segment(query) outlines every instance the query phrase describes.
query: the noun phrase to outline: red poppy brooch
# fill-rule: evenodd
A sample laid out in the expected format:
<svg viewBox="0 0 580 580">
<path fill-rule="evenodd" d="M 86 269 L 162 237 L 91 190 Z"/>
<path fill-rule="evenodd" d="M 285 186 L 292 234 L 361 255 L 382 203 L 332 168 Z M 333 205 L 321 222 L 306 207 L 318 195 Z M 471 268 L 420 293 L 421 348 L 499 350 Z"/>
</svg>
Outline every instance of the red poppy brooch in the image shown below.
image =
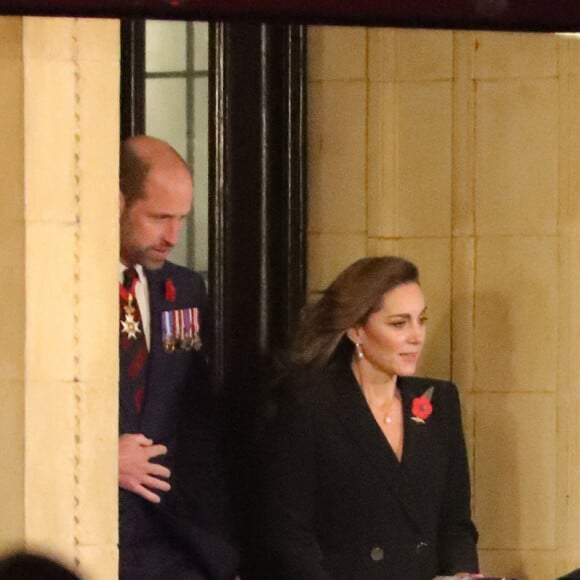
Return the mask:
<svg viewBox="0 0 580 580">
<path fill-rule="evenodd" d="M 411 419 L 417 423 L 424 424 L 427 418 L 431 415 L 433 410 L 431 402 L 431 398 L 434 390 L 434 386 L 430 386 L 422 395 L 413 399 L 411 411 L 412 415 Z"/>
<path fill-rule="evenodd" d="M 173 282 L 171 278 L 166 279 L 165 288 L 165 296 L 166 300 L 170 302 L 174 302 L 176 297 L 176 289 Z"/>
</svg>

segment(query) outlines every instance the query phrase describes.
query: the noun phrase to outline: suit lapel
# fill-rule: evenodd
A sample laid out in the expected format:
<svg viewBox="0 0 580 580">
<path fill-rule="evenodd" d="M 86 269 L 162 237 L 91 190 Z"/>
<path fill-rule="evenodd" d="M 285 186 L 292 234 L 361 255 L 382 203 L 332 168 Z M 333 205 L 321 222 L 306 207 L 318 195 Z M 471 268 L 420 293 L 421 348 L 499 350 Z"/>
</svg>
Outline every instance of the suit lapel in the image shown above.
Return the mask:
<svg viewBox="0 0 580 580">
<path fill-rule="evenodd" d="M 357 443 L 373 469 L 377 471 L 379 478 L 399 501 L 406 512 L 418 528 L 422 529 L 424 520 L 421 507 L 417 503 L 408 475 L 413 471 L 407 465 L 407 454 L 414 457 L 421 438 L 421 432 L 416 429 L 417 425 L 411 419 L 411 408 L 412 400 L 417 394 L 417 388 L 405 389 L 406 385 L 401 388 L 403 403 L 404 425 L 405 434 L 404 441 L 403 459 L 400 463 L 374 418 L 354 377 L 349 368 L 347 373 L 338 373 L 335 385 L 336 410 L 344 428 Z"/>
<path fill-rule="evenodd" d="M 166 307 L 166 301 L 163 292 L 164 268 L 155 271 L 145 270 L 148 282 L 150 310 L 150 345 L 149 372 L 141 424 L 143 432 L 154 438 L 158 437 L 163 430 L 164 412 L 167 406 L 155 403 L 164 400 L 164 391 L 171 383 L 166 375 L 170 370 L 163 360 L 168 356 L 163 350 L 161 338 L 161 313 Z"/>
</svg>

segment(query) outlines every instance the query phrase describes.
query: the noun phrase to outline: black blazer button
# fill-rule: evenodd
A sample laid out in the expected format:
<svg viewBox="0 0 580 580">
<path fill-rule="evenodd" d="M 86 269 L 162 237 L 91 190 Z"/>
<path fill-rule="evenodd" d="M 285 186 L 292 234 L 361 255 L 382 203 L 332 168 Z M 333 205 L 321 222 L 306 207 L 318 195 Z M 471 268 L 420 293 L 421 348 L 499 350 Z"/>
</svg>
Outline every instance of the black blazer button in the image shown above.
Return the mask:
<svg viewBox="0 0 580 580">
<path fill-rule="evenodd" d="M 420 541 L 416 546 L 416 550 L 417 554 L 421 554 L 425 552 L 428 546 L 428 543 L 424 541 Z"/>
<path fill-rule="evenodd" d="M 382 561 L 384 558 L 384 552 L 382 548 L 378 547 L 375 547 L 371 549 L 370 555 L 371 559 L 376 562 Z"/>
</svg>

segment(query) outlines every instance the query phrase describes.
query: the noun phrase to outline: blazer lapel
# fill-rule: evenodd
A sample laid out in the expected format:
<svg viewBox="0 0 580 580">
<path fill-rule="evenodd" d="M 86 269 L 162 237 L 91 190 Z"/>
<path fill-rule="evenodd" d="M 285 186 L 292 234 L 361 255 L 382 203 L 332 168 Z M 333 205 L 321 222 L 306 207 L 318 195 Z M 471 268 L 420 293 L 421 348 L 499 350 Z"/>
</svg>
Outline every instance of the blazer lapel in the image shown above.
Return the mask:
<svg viewBox="0 0 580 580">
<path fill-rule="evenodd" d="M 336 409 L 339 417 L 344 428 L 359 445 L 361 450 L 367 458 L 369 463 L 378 473 L 379 477 L 398 500 L 411 519 L 419 529 L 423 529 L 422 509 L 417 505 L 416 500 L 406 476 L 405 462 L 407 453 L 412 453 L 418 442 L 417 430 L 412 428 L 416 425 L 410 418 L 411 400 L 416 396 L 413 392 L 405 393 L 402 389 L 405 438 L 404 442 L 403 459 L 400 463 L 375 420 L 357 383 L 349 367 L 347 373 L 343 372 L 338 375 L 335 383 Z"/>
<path fill-rule="evenodd" d="M 406 466 L 412 464 L 417 455 L 420 450 L 422 437 L 425 431 L 425 426 L 413 420 L 412 408 L 413 399 L 422 395 L 427 386 L 422 391 L 423 381 L 418 385 L 416 381 L 412 381 L 407 377 L 398 377 L 397 385 L 401 394 L 403 410 L 404 438 L 403 455 L 402 463 Z"/>
<path fill-rule="evenodd" d="M 161 337 L 161 313 L 165 308 L 166 303 L 163 291 L 163 269 L 153 271 L 149 270 L 145 271 L 148 283 L 150 310 L 150 349 L 148 378 L 141 424 L 143 432 L 154 438 L 160 437 L 163 432 L 164 422 L 164 412 L 168 406 L 156 404 L 156 401 L 164 401 L 164 391 L 171 382 L 167 380 L 167 374 L 172 368 L 163 363 L 167 355 L 163 349 Z"/>
<path fill-rule="evenodd" d="M 426 440 L 429 436 L 427 424 L 416 422 L 413 418 L 412 409 L 413 399 L 422 395 L 431 383 L 420 379 L 411 379 L 407 377 L 399 377 L 397 383 L 401 394 L 403 407 L 404 438 L 401 476 L 403 481 L 402 490 L 402 499 L 410 513 L 413 513 L 416 523 L 425 522 L 425 516 L 421 499 L 423 495 L 418 488 L 426 483 L 421 479 L 420 467 L 425 458 L 424 452 L 428 452 L 430 446 Z"/>
</svg>

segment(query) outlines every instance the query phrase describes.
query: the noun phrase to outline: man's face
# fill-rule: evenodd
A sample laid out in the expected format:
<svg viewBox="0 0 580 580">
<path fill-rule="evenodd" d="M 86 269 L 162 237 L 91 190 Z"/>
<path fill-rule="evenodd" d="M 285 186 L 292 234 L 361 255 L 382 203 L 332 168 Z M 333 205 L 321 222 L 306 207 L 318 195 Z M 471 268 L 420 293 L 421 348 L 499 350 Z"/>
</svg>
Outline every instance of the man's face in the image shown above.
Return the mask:
<svg viewBox="0 0 580 580">
<path fill-rule="evenodd" d="M 162 267 L 170 252 L 177 243 L 184 219 L 191 209 L 193 194 L 192 180 L 187 168 L 181 164 L 174 163 L 167 165 L 156 165 L 149 170 L 144 186 L 144 196 L 126 208 L 122 194 L 120 198 L 121 209 L 120 228 L 121 261 L 127 266 L 140 264 L 149 269 L 158 269 Z"/>
</svg>

